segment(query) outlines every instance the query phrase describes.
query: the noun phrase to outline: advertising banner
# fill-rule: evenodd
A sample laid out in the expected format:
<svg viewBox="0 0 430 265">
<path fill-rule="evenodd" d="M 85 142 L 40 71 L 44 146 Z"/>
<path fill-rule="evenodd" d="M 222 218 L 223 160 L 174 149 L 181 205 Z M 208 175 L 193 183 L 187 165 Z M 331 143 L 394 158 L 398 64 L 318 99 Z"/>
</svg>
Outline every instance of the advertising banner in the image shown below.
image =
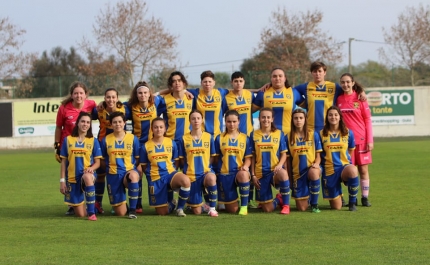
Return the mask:
<svg viewBox="0 0 430 265">
<path fill-rule="evenodd" d="M 372 115 L 372 126 L 385 125 L 396 125 L 415 124 L 414 109 L 414 90 L 383 90 L 379 91 L 372 91 L 367 94 L 368 102 Z"/>
</svg>

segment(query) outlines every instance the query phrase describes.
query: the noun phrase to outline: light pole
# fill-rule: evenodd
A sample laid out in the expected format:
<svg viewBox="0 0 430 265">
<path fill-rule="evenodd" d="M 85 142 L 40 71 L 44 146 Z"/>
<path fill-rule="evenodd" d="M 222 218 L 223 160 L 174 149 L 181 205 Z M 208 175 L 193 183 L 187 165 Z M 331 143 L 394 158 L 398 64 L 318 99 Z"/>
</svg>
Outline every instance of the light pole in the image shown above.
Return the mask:
<svg viewBox="0 0 430 265">
<path fill-rule="evenodd" d="M 349 61 L 348 70 L 351 75 L 352 73 L 352 66 L 351 61 L 352 57 L 351 52 L 351 43 L 354 39 L 355 41 L 355 38 L 349 38 L 349 50 L 348 48 L 349 56 Z"/>
</svg>

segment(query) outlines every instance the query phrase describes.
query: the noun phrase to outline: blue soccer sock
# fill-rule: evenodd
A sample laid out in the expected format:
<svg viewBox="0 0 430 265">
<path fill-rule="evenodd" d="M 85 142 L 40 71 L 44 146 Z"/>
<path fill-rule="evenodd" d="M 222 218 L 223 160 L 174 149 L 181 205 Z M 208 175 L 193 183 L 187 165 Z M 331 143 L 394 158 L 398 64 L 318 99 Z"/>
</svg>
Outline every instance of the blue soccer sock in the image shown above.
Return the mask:
<svg viewBox="0 0 430 265">
<path fill-rule="evenodd" d="M 252 200 L 253 200 L 254 196 L 254 191 L 255 187 L 252 181 L 250 182 L 249 191 L 248 202 Z"/>
<path fill-rule="evenodd" d="M 182 187 L 179 189 L 178 198 L 177 209 L 183 209 L 189 197 L 190 193 L 190 188 L 186 188 Z"/>
<path fill-rule="evenodd" d="M 357 196 L 359 188 L 359 180 L 358 176 L 354 178 L 350 178 L 349 177 L 348 182 L 349 202 L 351 203 L 355 203 L 357 200 Z"/>
<path fill-rule="evenodd" d="M 318 203 L 319 194 L 320 190 L 320 180 L 319 178 L 316 180 L 310 180 L 310 204 L 313 205 L 317 205 Z"/>
<path fill-rule="evenodd" d="M 239 182 L 238 184 L 239 188 L 240 200 L 241 206 L 247 206 L 248 204 L 248 199 L 250 191 L 249 188 L 250 188 L 250 184 L 249 182 L 245 182 L 243 183 Z"/>
<path fill-rule="evenodd" d="M 209 206 L 214 208 L 216 207 L 217 197 L 217 185 L 212 185 L 214 186 L 210 186 L 206 187 L 208 194 Z"/>
<path fill-rule="evenodd" d="M 105 187 L 105 181 L 104 178 L 102 182 L 100 182 L 96 180 L 95 185 L 94 183 L 95 189 L 95 201 L 99 202 L 100 204 L 102 203 Z"/>
<path fill-rule="evenodd" d="M 139 188 L 137 202 L 136 207 L 138 208 L 142 208 L 142 180 L 141 178 L 138 182 L 138 186 Z"/>
<path fill-rule="evenodd" d="M 290 203 L 290 184 L 289 180 L 284 180 L 286 181 L 280 181 L 278 185 L 279 185 L 280 189 L 280 193 L 282 197 L 283 203 L 283 205 L 289 205 Z"/>
<path fill-rule="evenodd" d="M 87 210 L 88 216 L 95 214 L 95 206 L 94 208 L 95 200 L 95 187 L 93 186 L 85 186 L 85 195 Z"/>
<path fill-rule="evenodd" d="M 129 203 L 129 207 L 130 211 L 135 211 L 138 199 L 139 189 L 139 184 L 136 182 L 130 182 L 132 183 L 128 183 L 128 189 Z"/>
<path fill-rule="evenodd" d="M 276 209 L 279 204 L 280 206 L 280 200 L 279 199 L 275 197 L 275 200 L 274 198 L 272 202 L 274 209 Z"/>
</svg>

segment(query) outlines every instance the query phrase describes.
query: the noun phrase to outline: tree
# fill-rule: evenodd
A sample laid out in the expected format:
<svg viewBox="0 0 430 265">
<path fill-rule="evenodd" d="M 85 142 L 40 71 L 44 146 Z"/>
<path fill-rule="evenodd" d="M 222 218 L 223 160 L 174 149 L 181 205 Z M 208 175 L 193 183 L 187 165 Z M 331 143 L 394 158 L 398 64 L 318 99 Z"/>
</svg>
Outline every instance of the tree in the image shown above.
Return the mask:
<svg viewBox="0 0 430 265">
<path fill-rule="evenodd" d="M 225 72 L 214 72 L 216 84 L 216 87 L 227 88 L 229 88 L 231 85 L 231 76 L 229 73 Z"/>
<path fill-rule="evenodd" d="M 26 32 L 26 31 L 11 23 L 8 17 L 0 19 L 0 78 L 5 79 L 15 75 L 22 75 L 30 66 L 32 61 L 35 57 L 35 54 L 21 52 L 20 49 L 23 43 L 22 37 Z"/>
<path fill-rule="evenodd" d="M 148 17 L 148 13 L 147 4 L 142 0 L 131 0 L 127 2 L 119 2 L 112 8 L 109 3 L 106 8 L 96 18 L 96 24 L 93 28 L 94 35 L 96 36 L 98 46 L 104 47 L 110 51 L 114 51 L 121 61 L 126 65 L 131 85 L 135 83 L 134 74 L 138 72 L 138 79 L 140 80 L 157 70 L 163 69 L 167 66 L 172 67 L 172 63 L 177 59 L 177 54 L 175 50 L 177 43 L 177 36 L 170 34 L 164 27 L 161 20 L 153 17 Z"/>
<path fill-rule="evenodd" d="M 334 64 L 340 61 L 342 55 L 340 51 L 341 43 L 329 36 L 319 28 L 322 21 L 323 15 L 320 11 L 308 11 L 305 13 L 292 14 L 288 13 L 285 7 L 278 11 L 272 12 L 270 20 L 270 26 L 262 30 L 260 42 L 257 49 L 254 50 L 254 56 L 249 61 L 245 61 L 243 65 L 248 67 L 252 65 L 254 69 L 246 69 L 249 71 L 269 71 L 274 67 L 281 67 L 285 69 L 295 69 L 294 78 L 293 83 L 297 83 L 300 79 L 307 79 L 309 70 L 310 62 L 318 60 L 324 61 L 327 64 Z M 243 66 L 241 70 L 245 70 Z"/>
<path fill-rule="evenodd" d="M 416 77 L 415 68 L 418 63 L 430 61 L 430 6 L 423 6 L 421 3 L 417 8 L 411 7 L 407 7 L 405 11 L 399 15 L 397 23 L 388 29 L 383 28 L 384 41 L 389 44 L 389 48 L 385 49 L 383 48 L 379 49 L 381 58 L 390 64 L 395 65 L 399 64 L 405 66 L 409 70 L 410 84 L 413 86 L 417 85 L 415 81 Z"/>
</svg>

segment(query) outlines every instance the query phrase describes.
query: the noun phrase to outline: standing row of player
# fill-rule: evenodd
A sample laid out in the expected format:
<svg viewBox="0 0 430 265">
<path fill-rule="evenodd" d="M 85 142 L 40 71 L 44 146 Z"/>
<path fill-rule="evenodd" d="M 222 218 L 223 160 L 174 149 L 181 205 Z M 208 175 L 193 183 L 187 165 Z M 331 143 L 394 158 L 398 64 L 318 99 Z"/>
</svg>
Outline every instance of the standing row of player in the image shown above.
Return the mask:
<svg viewBox="0 0 430 265">
<path fill-rule="evenodd" d="M 282 69 L 273 69 L 271 76 L 271 87 L 264 92 L 258 92 L 255 100 L 251 92 L 243 90 L 244 78 L 240 73 L 234 73 L 232 77 L 233 91 L 215 88 L 215 80 L 211 71 L 204 71 L 201 76 L 202 88 L 192 89 L 188 91 L 194 95 L 194 99 L 190 100 L 184 95 L 187 84 L 185 77 L 179 72 L 172 73 L 168 81 L 170 91 L 165 92 L 164 98 L 152 96 L 146 83 L 137 84 L 134 88 L 129 101 L 123 111 L 133 122 L 133 131 L 143 146 L 148 140 L 150 122 L 161 113 L 167 121 L 167 136 L 173 139 L 176 145 L 186 138 L 182 137 L 189 128 L 188 116 L 193 108 L 199 110 L 204 120 L 204 131 L 214 138 L 221 133 L 223 113 L 228 109 L 237 109 L 239 130 L 250 136 L 252 128 L 252 112 L 262 107 L 272 109 L 275 114 L 271 116 L 276 126 L 283 129 L 281 135 L 287 134 L 293 126 L 291 122 L 291 114 L 296 105 L 304 102 L 309 111 L 308 118 L 310 127 L 320 125 L 320 119 L 325 116 L 325 109 L 333 104 L 342 90 L 338 85 L 324 81 L 325 67 L 322 63 L 314 63 L 311 67 L 311 71 L 314 77 L 314 81 L 293 89 L 289 87 Z M 282 166 L 286 159 L 279 155 L 279 162 L 272 171 L 276 169 L 277 183 L 282 182 L 280 195 L 277 203 L 283 202 L 286 206 L 289 194 L 288 173 Z M 262 204 L 263 210 L 270 211 L 273 205 L 270 196 L 269 203 L 261 198 L 261 184 L 259 180 L 263 173 L 262 167 L 257 167 L 257 172 L 250 171 L 253 175 L 257 174 L 257 178 L 252 176 L 252 183 L 256 184 L 258 189 L 257 198 Z M 106 90 L 104 109 L 98 111 L 101 128 L 103 118 L 106 129 L 113 124 L 105 123 L 110 113 L 116 109 L 117 104 L 109 104 L 109 94 Z M 71 88 L 71 98 L 74 110 L 85 107 L 86 101 L 79 101 L 79 97 L 75 96 L 75 88 Z M 227 211 L 231 211 L 230 202 L 223 198 L 224 187 L 218 187 L 220 194 L 218 201 L 226 203 Z M 198 149 L 199 142 L 196 138 L 187 145 L 196 147 L 201 160 L 205 148 Z M 278 143 L 282 142 L 280 136 L 271 138 L 264 133 L 261 137 L 261 143 L 277 139 Z M 356 101 L 357 95 L 350 97 L 354 105 L 363 106 L 365 102 Z M 215 163 L 213 169 L 217 172 L 222 172 L 222 163 Z M 209 190 L 209 197 L 217 192 L 208 183 L 205 187 Z M 216 215 L 214 205 L 210 205 L 209 215 Z M 349 80 L 350 87 L 355 86 L 351 76 L 346 76 Z M 172 196 L 170 192 L 166 202 L 170 207 Z M 293 169 L 294 182 L 293 197 L 297 182 Z M 208 198 L 209 204 L 213 204 L 217 199 Z M 200 166 L 200 163 L 191 162 L 192 167 Z M 57 128 L 61 128 L 64 124 L 59 123 L 57 118 Z M 313 170 L 308 169 L 307 175 L 311 176 Z M 261 156 L 268 155 L 267 151 L 262 151 Z M 99 140 L 104 137 L 103 133 L 99 135 Z M 62 143 L 58 139 L 56 134 L 56 142 Z M 68 107 L 66 103 L 62 112 Z M 366 146 L 363 150 L 371 150 Z M 299 197 L 299 201 L 307 199 Z M 268 117 L 263 117 L 267 123 Z M 218 181 L 224 177 L 218 176 Z M 265 123 L 260 120 L 262 127 Z M 75 107 L 75 98 L 78 103 Z M 264 149 L 269 147 L 263 144 Z M 277 156 L 268 156 L 272 159 Z M 245 202 L 243 197 L 240 203 Z M 130 201 L 130 209 L 133 210 L 132 206 Z M 315 188 L 320 184 L 311 186 Z M 367 143 L 371 144 L 368 137 Z M 262 157 L 262 161 L 268 161 Z M 246 186 L 243 190 L 249 190 Z M 80 88 L 85 91 L 85 87 Z M 354 109 L 348 111 L 352 113 Z M 226 119 L 226 124 L 230 123 Z M 245 158 L 242 162 L 238 162 L 245 163 Z M 335 200 L 340 197 L 336 196 Z M 323 71 L 321 83 L 321 75 Z"/>
</svg>

